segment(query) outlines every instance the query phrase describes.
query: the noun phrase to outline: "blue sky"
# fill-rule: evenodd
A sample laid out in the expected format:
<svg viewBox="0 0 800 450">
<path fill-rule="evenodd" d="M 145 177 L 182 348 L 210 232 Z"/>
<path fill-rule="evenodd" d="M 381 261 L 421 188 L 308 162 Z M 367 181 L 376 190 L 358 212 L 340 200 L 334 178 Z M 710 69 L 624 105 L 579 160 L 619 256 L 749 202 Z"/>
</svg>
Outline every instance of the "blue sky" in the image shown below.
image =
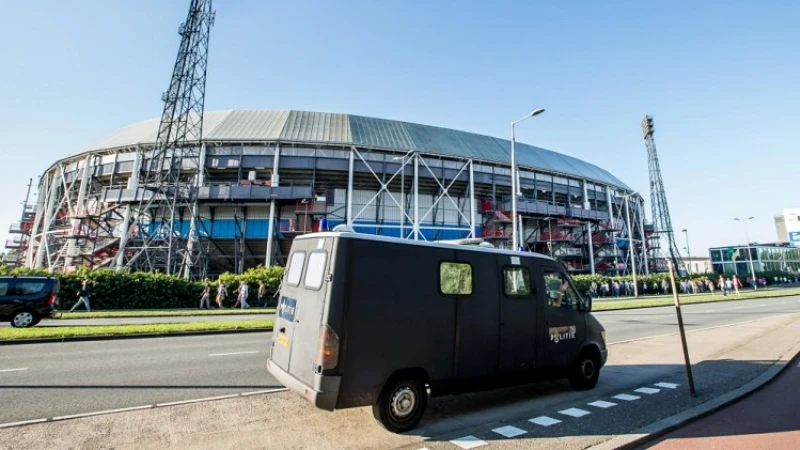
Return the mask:
<svg viewBox="0 0 800 450">
<path fill-rule="evenodd" d="M 644 113 L 654 115 L 658 148 L 675 229 L 689 228 L 693 254 L 706 254 L 707 247 L 744 242 L 742 227 L 730 220 L 736 216 L 757 216 L 750 226 L 751 239 L 764 242 L 776 240 L 772 216 L 784 208 L 800 207 L 797 166 L 800 81 L 800 3 L 789 1 L 556 2 L 528 1 L 456 2 L 410 0 L 399 2 L 217 0 L 217 22 L 212 30 L 206 109 L 292 109 L 351 113 L 442 126 L 507 138 L 509 122 L 540 106 L 548 112 L 518 127 L 518 140 L 576 156 L 604 167 L 649 198 L 647 159 L 639 124 Z M 0 203 L 0 232 L 17 219 L 28 178 L 37 178 L 49 164 L 120 127 L 161 114 L 160 94 L 168 84 L 179 40 L 176 29 L 187 13 L 188 1 L 141 0 L 136 2 L 102 0 L 18 2 L 0 0 L 5 21 L 0 30 L 0 149 L 4 159 L 0 172 L 4 190 Z"/>
</svg>

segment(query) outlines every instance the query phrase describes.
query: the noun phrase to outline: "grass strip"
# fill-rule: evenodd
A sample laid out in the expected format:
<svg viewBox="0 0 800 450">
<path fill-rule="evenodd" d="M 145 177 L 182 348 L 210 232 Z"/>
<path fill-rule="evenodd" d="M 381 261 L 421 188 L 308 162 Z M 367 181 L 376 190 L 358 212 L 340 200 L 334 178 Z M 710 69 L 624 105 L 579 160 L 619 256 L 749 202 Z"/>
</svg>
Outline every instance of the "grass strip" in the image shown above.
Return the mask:
<svg viewBox="0 0 800 450">
<path fill-rule="evenodd" d="M 161 334 L 165 335 L 182 332 L 257 329 L 261 328 L 271 330 L 273 326 L 273 320 L 259 320 L 193 322 L 189 323 L 166 323 L 138 325 L 107 325 L 85 326 L 55 326 L 49 327 L 40 325 L 30 328 L 18 328 L 6 327 L 0 328 L 0 340 L 13 340 L 82 337 L 103 336 L 121 336 L 147 334 Z"/>
<path fill-rule="evenodd" d="M 751 299 L 781 297 L 800 295 L 800 289 L 784 289 L 786 290 L 760 291 L 746 291 L 741 293 L 741 296 L 730 295 L 724 296 L 720 293 L 713 295 L 703 295 L 681 296 L 680 300 L 682 305 L 700 303 L 707 303 Z M 591 309 L 594 311 L 615 310 L 674 305 L 674 301 L 671 296 L 666 298 L 608 301 L 595 302 Z"/>
<path fill-rule="evenodd" d="M 249 309 L 190 309 L 168 310 L 131 310 L 99 311 L 84 312 L 80 311 L 74 312 L 62 312 L 60 319 L 90 319 L 113 318 L 161 317 L 202 316 L 236 315 L 251 314 L 275 314 L 275 308 L 251 308 Z"/>
</svg>

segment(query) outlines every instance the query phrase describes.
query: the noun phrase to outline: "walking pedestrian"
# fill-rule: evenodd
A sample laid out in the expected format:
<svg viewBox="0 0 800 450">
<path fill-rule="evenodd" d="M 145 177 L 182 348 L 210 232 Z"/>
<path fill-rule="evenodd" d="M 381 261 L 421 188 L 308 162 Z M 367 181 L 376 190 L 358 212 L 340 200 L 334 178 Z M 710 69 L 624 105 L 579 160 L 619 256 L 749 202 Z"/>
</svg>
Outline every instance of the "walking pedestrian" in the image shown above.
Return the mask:
<svg viewBox="0 0 800 450">
<path fill-rule="evenodd" d="M 223 307 L 222 303 L 227 295 L 227 287 L 223 281 L 219 278 L 218 283 L 216 301 L 218 308 L 222 309 Z"/>
<path fill-rule="evenodd" d="M 249 287 L 245 281 L 241 279 L 239 286 L 234 292 L 238 294 L 236 303 L 234 304 L 233 308 L 237 308 L 237 305 L 241 305 L 241 309 L 249 308 L 249 304 L 247 304 L 247 298 L 249 294 Z"/>
<path fill-rule="evenodd" d="M 206 309 L 210 309 L 210 298 L 211 286 L 210 281 L 206 279 L 204 283 L 203 291 L 201 296 L 199 309 L 204 309 L 204 303 L 206 308 Z"/>
<path fill-rule="evenodd" d="M 732 285 L 736 296 L 740 296 L 741 295 L 739 289 L 741 285 L 741 283 L 737 275 L 734 275 L 732 281 Z"/>
<path fill-rule="evenodd" d="M 725 297 L 727 295 L 725 278 L 722 276 L 720 276 L 718 280 L 718 286 Z"/>
<path fill-rule="evenodd" d="M 88 312 L 90 311 L 90 298 L 93 294 L 93 290 L 90 279 L 84 279 L 80 288 L 77 294 L 79 298 L 77 302 L 73 306 L 70 310 L 70 312 L 76 309 L 79 305 L 83 304 Z"/>
<path fill-rule="evenodd" d="M 258 296 L 258 308 L 264 308 L 266 305 L 266 287 L 263 281 L 259 281 Z"/>
</svg>

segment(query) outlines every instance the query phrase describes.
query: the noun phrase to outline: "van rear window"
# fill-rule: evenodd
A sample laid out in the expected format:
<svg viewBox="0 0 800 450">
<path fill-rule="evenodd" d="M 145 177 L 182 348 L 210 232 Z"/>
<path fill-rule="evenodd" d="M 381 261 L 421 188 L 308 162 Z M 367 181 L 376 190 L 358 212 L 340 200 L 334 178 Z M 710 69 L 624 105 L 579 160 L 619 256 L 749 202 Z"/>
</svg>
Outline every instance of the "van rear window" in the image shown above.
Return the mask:
<svg viewBox="0 0 800 450">
<path fill-rule="evenodd" d="M 310 254 L 307 267 L 304 283 L 305 287 L 313 289 L 319 289 L 322 285 L 325 266 L 326 266 L 327 252 L 321 251 L 315 251 Z"/>
<path fill-rule="evenodd" d="M 293 253 L 290 259 L 287 276 L 287 283 L 291 285 L 298 285 L 300 281 L 305 259 L 305 252 L 299 251 Z"/>
<path fill-rule="evenodd" d="M 17 290 L 19 295 L 28 295 L 37 294 L 43 291 L 46 286 L 46 282 L 22 282 L 17 284 Z"/>
</svg>

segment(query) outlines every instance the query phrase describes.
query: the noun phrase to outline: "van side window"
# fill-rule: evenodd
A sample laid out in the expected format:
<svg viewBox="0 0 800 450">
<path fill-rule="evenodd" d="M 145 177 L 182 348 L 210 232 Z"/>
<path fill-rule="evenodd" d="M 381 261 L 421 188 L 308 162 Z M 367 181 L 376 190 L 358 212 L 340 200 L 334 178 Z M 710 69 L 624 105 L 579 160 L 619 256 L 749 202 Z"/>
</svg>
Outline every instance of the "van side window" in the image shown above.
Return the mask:
<svg viewBox="0 0 800 450">
<path fill-rule="evenodd" d="M 548 306 L 569 309 L 575 309 L 575 305 L 581 300 L 575 291 L 565 275 L 557 271 L 545 271 L 544 276 L 546 288 Z"/>
<path fill-rule="evenodd" d="M 470 265 L 465 263 L 440 262 L 440 289 L 443 294 L 452 295 L 471 295 L 473 290 L 473 284 L 472 269 Z"/>
<path fill-rule="evenodd" d="M 297 286 L 299 284 L 305 259 L 305 252 L 298 251 L 298 252 L 293 253 L 290 259 L 287 276 L 287 283 L 291 285 Z"/>
<path fill-rule="evenodd" d="M 17 291 L 18 295 L 26 295 L 37 294 L 43 291 L 46 286 L 46 282 L 21 282 L 17 284 Z"/>
<path fill-rule="evenodd" d="M 531 292 L 531 288 L 530 273 L 527 267 L 520 266 L 516 267 L 505 267 L 503 270 L 504 292 L 506 296 L 528 296 Z"/>
<path fill-rule="evenodd" d="M 309 255 L 304 284 L 306 288 L 319 289 L 322 285 L 325 266 L 326 266 L 327 252 L 323 251 L 314 251 Z"/>
<path fill-rule="evenodd" d="M 0 281 L 0 296 L 10 295 L 9 294 L 10 283 L 6 281 Z"/>
</svg>

